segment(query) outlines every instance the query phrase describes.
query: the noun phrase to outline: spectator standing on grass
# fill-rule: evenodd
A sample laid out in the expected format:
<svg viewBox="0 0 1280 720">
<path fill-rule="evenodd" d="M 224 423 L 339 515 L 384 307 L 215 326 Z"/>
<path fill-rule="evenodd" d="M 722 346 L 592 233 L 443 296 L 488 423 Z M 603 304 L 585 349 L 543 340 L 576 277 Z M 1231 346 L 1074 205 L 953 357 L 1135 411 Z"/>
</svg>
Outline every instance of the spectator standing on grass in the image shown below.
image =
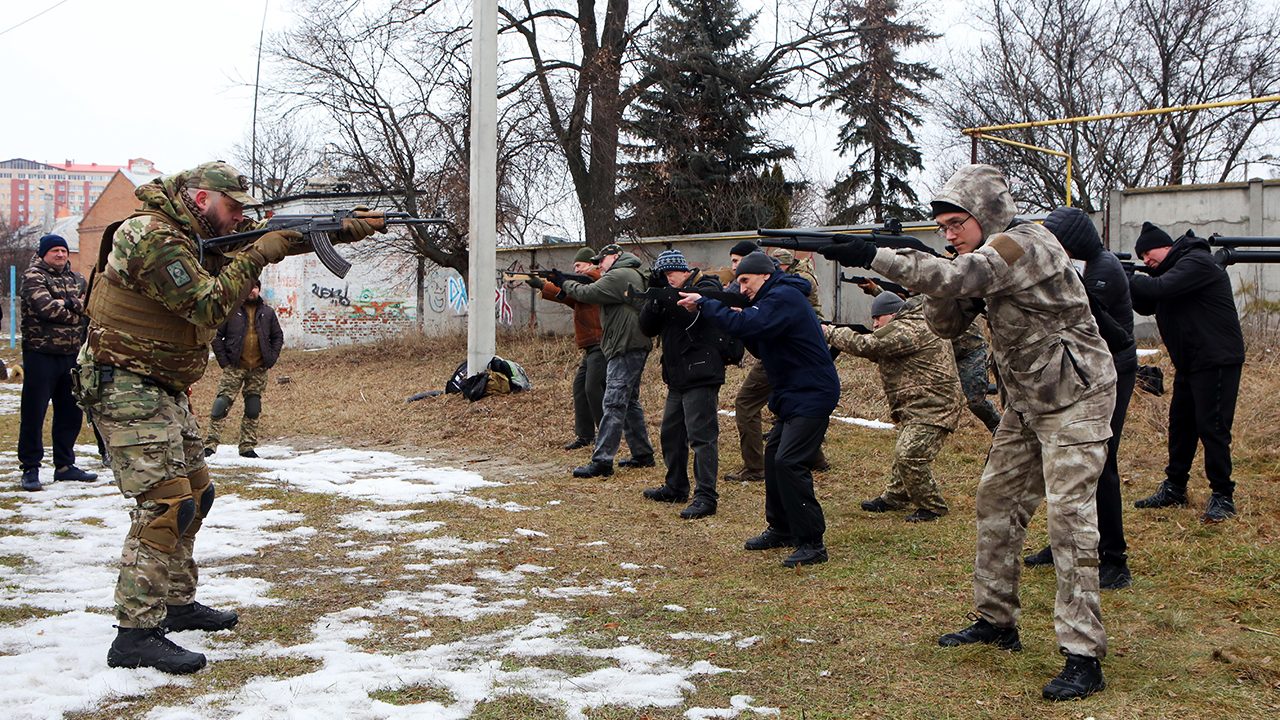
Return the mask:
<svg viewBox="0 0 1280 720">
<path fill-rule="evenodd" d="M 143 208 L 107 229 L 87 304 L 90 320 L 87 340 L 78 357 L 78 398 L 106 442 L 116 482 L 125 497 L 135 501 L 121 555 L 114 599 L 117 634 L 106 656 L 109 667 L 152 667 L 166 673 L 189 674 L 205 666 L 206 656 L 177 646 L 166 633 L 190 630 L 218 631 L 233 628 L 239 619 L 235 612 L 215 609 L 195 601 L 198 575 L 193 540 L 213 505 L 215 492 L 202 451 L 202 437 L 186 391 L 204 375 L 215 330 L 242 302 L 266 265 L 312 249 L 299 232 L 288 230 L 267 232 L 231 256 L 200 251 L 200 241 L 256 227 L 243 214 L 245 206 L 259 204 L 248 192 L 248 178 L 220 160 L 152 181 L 135 190 Z M 344 220 L 336 242 L 354 242 L 384 228 L 380 213 Z"/>
<path fill-rule="evenodd" d="M 21 473 L 21 488 L 27 491 L 43 490 L 38 473 L 44 457 L 43 426 L 51 401 L 53 409 L 51 441 L 55 468 L 53 476 L 54 481 L 96 481 L 97 474 L 84 471 L 75 465 L 74 443 L 82 427 L 83 413 L 73 397 L 71 370 L 84 337 L 88 320 L 84 305 L 86 285 L 84 278 L 70 267 L 68 245 L 63 237 L 48 233 L 40 239 L 36 256 L 24 274 L 20 286 L 23 378 L 20 405 L 20 424 L 17 452 Z"/>
<path fill-rule="evenodd" d="M 630 295 L 645 288 L 645 280 L 639 269 L 642 263 L 635 255 L 623 251 L 619 244 L 609 244 L 590 260 L 601 268 L 602 274 L 594 283 L 582 283 L 564 278 L 562 274 L 554 273 L 550 279 L 573 301 L 601 306 L 602 331 L 601 350 L 607 361 L 601 420 L 594 450 L 589 462 L 572 470 L 575 478 L 605 477 L 613 474 L 613 461 L 624 435 L 631 455 L 618 463 L 622 467 L 653 467 L 655 463 L 639 395 L 642 374 L 651 348 L 651 341 L 639 328 L 639 308 Z"/>
<path fill-rule="evenodd" d="M 826 562 L 829 556 L 824 544 L 825 518 L 814 491 L 811 464 L 824 436 L 840 393 L 839 380 L 817 316 L 807 298 L 811 285 L 803 278 L 780 271 L 770 257 L 758 252 L 745 256 L 736 267 L 738 290 L 753 303 L 741 310 L 699 295 L 682 293 L 679 305 L 689 312 L 701 311 L 729 334 L 742 339 L 747 349 L 759 359 L 771 389 L 767 403 L 776 420 L 764 446 L 765 516 L 768 526 L 761 534 L 746 541 L 747 551 L 793 546 L 795 550 L 782 563 L 788 567 Z"/>
<path fill-rule="evenodd" d="M 566 451 L 593 446 L 603 413 L 602 403 L 605 383 L 607 361 L 601 349 L 602 330 L 599 305 L 575 301 L 566 295 L 559 286 L 532 275 L 526 282 L 529 286 L 540 290 L 542 298 L 568 305 L 572 310 L 576 345 L 583 352 L 573 382 L 574 420 L 575 438 L 563 446 Z M 600 269 L 591 261 L 596 252 L 589 247 L 584 247 L 575 254 L 573 265 L 574 273 L 598 280 L 601 275 Z"/>
<path fill-rule="evenodd" d="M 639 321 L 642 332 L 651 337 L 660 336 L 662 376 L 668 391 L 661 424 L 660 441 L 666 472 L 664 485 L 644 490 L 644 497 L 658 502 L 681 503 L 688 499 L 690 487 L 688 465 L 690 450 L 693 455 L 693 472 L 696 483 L 693 501 L 679 513 L 682 519 L 697 519 L 715 514 L 718 500 L 716 485 L 718 470 L 718 394 L 725 378 L 725 366 L 720 351 L 721 331 L 698 311 L 690 311 L 678 305 L 679 291 L 692 289 L 718 291 L 723 288 L 716 277 L 690 267 L 680 250 L 667 250 L 659 255 L 652 268 L 654 284 L 663 294 L 661 298 L 647 300 L 641 311 Z"/>
<path fill-rule="evenodd" d="M 1110 422 L 1112 435 L 1107 445 L 1107 455 L 1098 483 L 1096 496 L 1099 536 L 1099 586 L 1104 589 L 1119 589 L 1129 586 L 1132 580 L 1127 561 L 1127 545 L 1124 532 L 1120 477 L 1118 470 L 1118 450 L 1135 382 L 1138 363 L 1133 331 L 1133 310 L 1124 268 L 1117 257 L 1103 247 L 1100 236 L 1088 216 L 1079 208 L 1059 207 L 1044 220 L 1044 227 L 1052 232 L 1072 259 L 1084 263 L 1082 278 L 1095 318 L 1111 353 L 1117 376 L 1115 405 Z M 1048 545 L 1038 552 L 1023 559 L 1028 566 L 1054 565 L 1052 546 Z"/>
<path fill-rule="evenodd" d="M 239 456 L 257 459 L 258 423 L 262 408 L 262 397 L 266 389 L 268 372 L 278 360 L 284 341 L 283 333 L 275 311 L 262 300 L 260 280 L 255 279 L 248 297 L 219 327 L 212 342 L 214 356 L 223 372 L 210 413 L 210 426 L 204 442 L 204 456 L 212 456 L 220 442 L 224 425 L 237 395 L 243 394 L 244 399 L 238 446 Z"/>
<path fill-rule="evenodd" d="M 879 496 L 861 503 L 862 509 L 869 512 L 887 512 L 913 505 L 915 510 L 905 517 L 908 522 L 916 523 L 933 521 L 947 514 L 949 509 L 932 477 L 931 466 L 946 439 L 957 427 L 961 406 L 961 393 L 951 344 L 934 334 L 925 321 L 922 298 L 917 296 L 905 301 L 893 292 L 882 292 L 873 299 L 871 311 L 874 333 L 860 334 L 851 328 L 822 325 L 830 346 L 876 362 L 893 420 L 898 428 L 888 486 Z"/>
<path fill-rule="evenodd" d="M 1003 174 L 991 165 L 967 165 L 956 171 L 930 205 L 940 232 L 960 253 L 950 260 L 909 249 L 883 249 L 854 234 L 818 251 L 843 265 L 867 268 L 925 295 L 925 313 L 931 327 L 943 338 L 957 337 L 967 329 L 979 312 L 986 311 L 1005 409 L 976 492 L 977 546 L 973 581 L 977 620 L 973 625 L 938 638 L 944 648 L 981 642 L 1014 651 L 1022 649 L 1018 633 L 1020 558 L 1028 520 L 1042 499 L 1048 503 L 1048 526 L 1058 579 L 1054 615 L 1059 649 L 1067 658 L 1062 672 L 1043 687 L 1042 696 L 1050 701 L 1082 698 L 1105 688 L 1100 661 L 1107 651 L 1098 588 L 1096 485 L 1105 460 L 1115 397 L 1115 368 L 1091 312 L 1086 290 L 1065 251 L 1049 231 L 1037 224 L 1014 221 L 1015 205 Z"/>
<path fill-rule="evenodd" d="M 1152 495 L 1135 502 L 1136 508 L 1147 509 L 1186 505 L 1189 475 L 1198 442 L 1204 446 L 1204 468 L 1212 493 L 1201 518 L 1205 522 L 1220 522 L 1236 515 L 1231 453 L 1231 433 L 1245 353 L 1241 328 L 1228 273 L 1213 260 L 1208 243 L 1189 232 L 1175 243 L 1163 230 L 1148 222 L 1137 240 L 1134 253 L 1151 269 L 1150 276 L 1136 274 L 1128 280 L 1136 313 L 1154 316 L 1175 371 L 1169 416 L 1167 477 Z"/>
</svg>

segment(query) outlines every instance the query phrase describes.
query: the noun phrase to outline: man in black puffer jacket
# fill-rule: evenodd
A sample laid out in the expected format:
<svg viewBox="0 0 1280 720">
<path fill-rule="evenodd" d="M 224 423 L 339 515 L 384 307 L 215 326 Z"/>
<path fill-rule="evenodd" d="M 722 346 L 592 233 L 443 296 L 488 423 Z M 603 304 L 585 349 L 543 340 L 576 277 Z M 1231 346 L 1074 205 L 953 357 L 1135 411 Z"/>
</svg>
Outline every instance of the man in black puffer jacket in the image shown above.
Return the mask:
<svg viewBox="0 0 1280 720">
<path fill-rule="evenodd" d="M 1134 248 L 1137 255 L 1151 270 L 1151 277 L 1136 275 L 1129 280 L 1135 312 L 1146 315 L 1155 314 L 1161 336 L 1176 371 L 1169 413 L 1168 462 L 1165 479 L 1154 494 L 1135 503 L 1139 509 L 1187 505 L 1186 489 L 1198 439 L 1203 444 L 1205 471 L 1212 493 L 1201 520 L 1218 523 L 1236 514 L 1230 447 L 1232 426 L 1244 356 L 1244 343 L 1229 276 L 1213 259 L 1208 242 L 1189 232 L 1174 243 L 1162 229 L 1146 222 Z"/>
<path fill-rule="evenodd" d="M 212 350 L 223 373 L 211 411 L 209 428 L 204 445 L 205 457 L 212 456 L 220 443 L 225 422 L 238 394 L 244 394 L 244 406 L 238 445 L 239 455 L 257 459 L 258 424 L 262 409 L 262 397 L 267 385 L 267 374 L 277 361 L 283 346 L 284 338 L 277 314 L 260 296 L 261 282 L 255 278 L 249 295 L 240 307 L 230 314 L 218 329 L 212 343 Z"/>
<path fill-rule="evenodd" d="M 723 333 L 698 311 L 691 312 L 680 307 L 678 290 L 722 290 L 718 278 L 689 267 L 682 253 L 677 250 L 667 250 L 659 255 L 652 268 L 654 280 L 662 280 L 665 297 L 648 301 L 641 309 L 638 326 L 647 337 L 661 336 L 662 353 L 661 358 L 662 376 L 668 390 L 660 432 L 661 451 L 667 468 L 664 485 L 644 490 L 645 498 L 661 502 L 684 502 L 689 494 L 688 455 L 692 448 L 696 488 L 693 500 L 679 515 L 686 520 L 715 515 L 718 499 L 716 484 L 718 469 L 718 393 L 725 380 L 725 368 L 717 340 Z"/>
<path fill-rule="evenodd" d="M 1112 436 L 1108 442 L 1106 459 L 1099 479 L 1096 496 L 1099 532 L 1099 586 L 1105 589 L 1119 589 L 1131 585 L 1131 574 L 1127 564 L 1127 547 L 1123 526 L 1122 502 L 1117 460 L 1118 449 L 1130 399 L 1134 388 L 1138 364 L 1133 331 L 1133 309 L 1126 273 L 1118 258 L 1103 247 L 1100 236 L 1086 213 L 1077 208 L 1058 207 L 1045 218 L 1043 226 L 1052 232 L 1072 259 L 1084 263 L 1082 278 L 1095 319 L 1112 355 L 1117 375 L 1115 408 L 1110 421 Z M 1028 566 L 1053 565 L 1053 554 L 1049 545 L 1041 551 L 1024 559 Z"/>
</svg>

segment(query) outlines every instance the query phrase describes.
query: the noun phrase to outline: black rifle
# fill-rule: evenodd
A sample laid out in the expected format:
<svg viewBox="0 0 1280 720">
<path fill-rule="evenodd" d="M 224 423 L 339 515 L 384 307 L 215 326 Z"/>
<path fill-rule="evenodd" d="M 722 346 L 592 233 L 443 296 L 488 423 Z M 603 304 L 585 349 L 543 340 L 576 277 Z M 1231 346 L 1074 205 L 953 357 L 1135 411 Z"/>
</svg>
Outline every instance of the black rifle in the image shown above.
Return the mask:
<svg viewBox="0 0 1280 720">
<path fill-rule="evenodd" d="M 665 287 L 650 287 L 640 290 L 628 286 L 626 297 L 631 300 L 647 299 L 673 303 L 679 300 L 679 293 L 683 292 L 701 295 L 706 298 L 718 300 L 727 306 L 743 308 L 750 306 L 752 301 L 740 293 L 721 290 L 702 290 L 691 288 L 675 288 L 669 286 Z"/>
<path fill-rule="evenodd" d="M 859 334 L 871 334 L 873 330 L 864 325 L 855 323 L 839 323 L 822 320 L 820 324 L 838 328 L 848 328 Z"/>
<path fill-rule="evenodd" d="M 201 244 L 201 251 L 223 252 L 237 249 L 270 232 L 281 230 L 292 230 L 300 232 L 311 242 L 312 248 L 323 265 L 339 278 L 344 278 L 352 266 L 335 251 L 330 237 L 343 229 L 343 221 L 350 219 L 363 219 L 370 223 L 381 232 L 391 225 L 413 225 L 446 224 L 446 220 L 442 218 L 416 218 L 404 212 L 389 212 L 364 215 L 360 211 L 352 210 L 337 210 L 329 214 L 277 214 L 270 217 L 262 228 L 204 240 Z"/>
<path fill-rule="evenodd" d="M 833 233 L 807 229 L 781 229 L 759 228 L 756 232 L 763 238 L 758 245 L 765 247 L 781 247 L 794 250 L 815 251 L 826 245 L 849 242 L 851 237 L 855 236 L 871 242 L 879 247 L 894 249 L 913 249 L 935 256 L 940 256 L 938 252 L 916 238 L 903 234 L 901 222 L 891 218 L 879 229 L 872 231 L 852 231 L 848 233 Z"/>
<path fill-rule="evenodd" d="M 860 285 L 868 283 L 873 283 L 879 286 L 883 289 L 894 293 L 905 298 L 914 294 L 903 286 L 883 279 L 864 276 L 848 275 L 841 274 L 840 278 L 842 282 Z"/>
<path fill-rule="evenodd" d="M 1233 247 L 1248 246 L 1264 248 L 1280 248 L 1280 237 L 1259 237 L 1237 236 L 1225 236 L 1217 234 L 1212 234 L 1208 239 L 1209 245 L 1217 247 Z"/>
<path fill-rule="evenodd" d="M 534 269 L 526 271 L 516 271 L 508 270 L 502 272 L 504 281 L 518 282 L 527 280 L 536 277 L 545 280 L 550 280 L 559 272 L 554 269 Z M 560 277 L 564 279 L 586 284 L 594 282 L 594 279 L 586 275 L 567 273 L 560 272 Z"/>
</svg>

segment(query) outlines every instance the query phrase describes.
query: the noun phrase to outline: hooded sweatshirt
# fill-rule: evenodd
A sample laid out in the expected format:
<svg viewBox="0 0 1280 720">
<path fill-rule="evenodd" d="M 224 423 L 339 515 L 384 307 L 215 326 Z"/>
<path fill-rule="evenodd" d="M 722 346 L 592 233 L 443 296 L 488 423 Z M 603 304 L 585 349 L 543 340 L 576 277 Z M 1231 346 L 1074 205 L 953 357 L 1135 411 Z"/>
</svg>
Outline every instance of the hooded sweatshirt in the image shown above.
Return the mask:
<svg viewBox="0 0 1280 720">
<path fill-rule="evenodd" d="M 1016 210 L 1005 179 L 998 169 L 987 165 L 967 165 L 956 172 L 934 200 L 956 205 L 975 217 L 987 238 L 978 249 L 949 260 L 908 249 L 878 249 L 871 268 L 888 278 L 925 294 L 925 313 L 930 326 L 942 337 L 953 338 L 965 332 L 984 304 L 992 338 L 993 356 L 1008 406 L 1021 413 L 1050 413 L 1093 394 L 1113 391 L 1116 375 L 1111 355 L 1098 332 L 1083 283 L 1063 248 L 1047 229 L 1032 223 L 1012 224 Z M 1075 438 L 1080 442 L 1101 440 L 1111 436 L 1108 427 L 1087 428 L 1090 437 Z"/>
<path fill-rule="evenodd" d="M 1177 371 L 1193 372 L 1214 367 L 1243 364 L 1245 358 L 1243 337 L 1229 277 L 1225 270 L 1214 261 L 1207 241 L 1189 233 L 1174 243 L 1163 262 L 1148 277 L 1136 274 L 1130 280 L 1135 311 L 1145 315 L 1155 314 L 1162 340 Z"/>
</svg>

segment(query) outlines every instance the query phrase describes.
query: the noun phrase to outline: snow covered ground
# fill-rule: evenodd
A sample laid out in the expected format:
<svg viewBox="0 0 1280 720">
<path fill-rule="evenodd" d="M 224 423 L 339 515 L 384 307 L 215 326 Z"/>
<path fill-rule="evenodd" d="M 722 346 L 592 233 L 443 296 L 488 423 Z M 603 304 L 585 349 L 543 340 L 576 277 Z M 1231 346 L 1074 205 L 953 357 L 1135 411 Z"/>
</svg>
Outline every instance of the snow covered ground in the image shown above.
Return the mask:
<svg viewBox="0 0 1280 720">
<path fill-rule="evenodd" d="M 169 706 L 161 704 L 145 716 L 151 720 L 210 718 L 467 718 L 481 702 L 521 695 L 562 709 L 566 718 L 582 718 L 587 710 L 605 705 L 678 710 L 701 676 L 733 672 L 704 661 L 685 663 L 621 635 L 613 643 L 585 642 L 574 606 L 581 598 L 637 592 L 631 578 L 584 580 L 555 568 L 557 549 L 606 544 L 551 537 L 536 528 L 537 509 L 473 497 L 473 491 L 499 485 L 469 471 L 433 467 L 425 461 L 384 452 L 347 449 L 300 451 L 281 446 L 259 447 L 262 460 L 244 460 L 226 446 L 210 460 L 215 481 L 234 473 L 253 487 L 285 488 L 295 493 L 331 494 L 358 501 L 361 507 L 333 520 L 323 539 L 346 551 L 347 565 L 297 569 L 301 583 L 308 573 L 340 574 L 349 583 L 370 582 L 364 567 L 397 544 L 418 554 L 422 561 L 408 564 L 379 599 L 336 609 L 312 620 L 307 639 L 295 645 L 241 643 L 235 630 L 218 633 L 187 632 L 173 636 L 178 643 L 207 655 L 212 664 L 231 659 L 305 658 L 311 671 L 289 677 L 261 676 Z M 194 678 L 167 676 L 154 670 L 108 669 L 104 656 L 114 634 L 111 606 L 120 543 L 127 529 L 128 502 L 115 491 L 108 470 L 85 458 L 80 465 L 103 474 L 105 480 L 96 484 L 51 483 L 43 493 L 0 492 L 0 608 L 37 607 L 39 618 L 0 624 L 0 718 L 58 718 L 69 712 L 128 709 L 127 698 L 145 697 L 166 686 L 193 687 Z M 222 489 L 197 542 L 202 602 L 239 609 L 243 627 L 253 623 L 254 608 L 278 603 L 271 582 L 255 575 L 256 558 L 275 549 L 304 550 L 319 539 L 302 514 Z M 459 538 L 450 533 L 448 508 L 440 503 L 462 503 L 512 519 L 509 537 Z M 744 693 L 726 699 L 726 707 L 683 709 L 690 719 L 778 716 L 779 709 L 758 706 Z M 523 564 L 504 571 L 488 553 L 518 540 L 547 546 L 545 564 Z M 508 618 L 512 620 L 445 641 L 431 642 L 434 618 L 452 618 L 454 623 Z M 733 634 L 675 633 L 672 640 L 751 647 L 759 637 L 737 638 Z M 393 704 L 377 699 L 390 691 L 429 687 L 431 700 Z M 0 452 L 0 483 L 16 489 L 18 474 L 14 452 Z M 461 562 L 475 570 L 466 584 L 443 582 L 439 570 Z M 361 643 L 385 632 L 388 617 L 405 643 Z M 521 610 L 533 599 L 556 612 Z M 621 562 L 619 571 L 642 566 Z"/>
</svg>

